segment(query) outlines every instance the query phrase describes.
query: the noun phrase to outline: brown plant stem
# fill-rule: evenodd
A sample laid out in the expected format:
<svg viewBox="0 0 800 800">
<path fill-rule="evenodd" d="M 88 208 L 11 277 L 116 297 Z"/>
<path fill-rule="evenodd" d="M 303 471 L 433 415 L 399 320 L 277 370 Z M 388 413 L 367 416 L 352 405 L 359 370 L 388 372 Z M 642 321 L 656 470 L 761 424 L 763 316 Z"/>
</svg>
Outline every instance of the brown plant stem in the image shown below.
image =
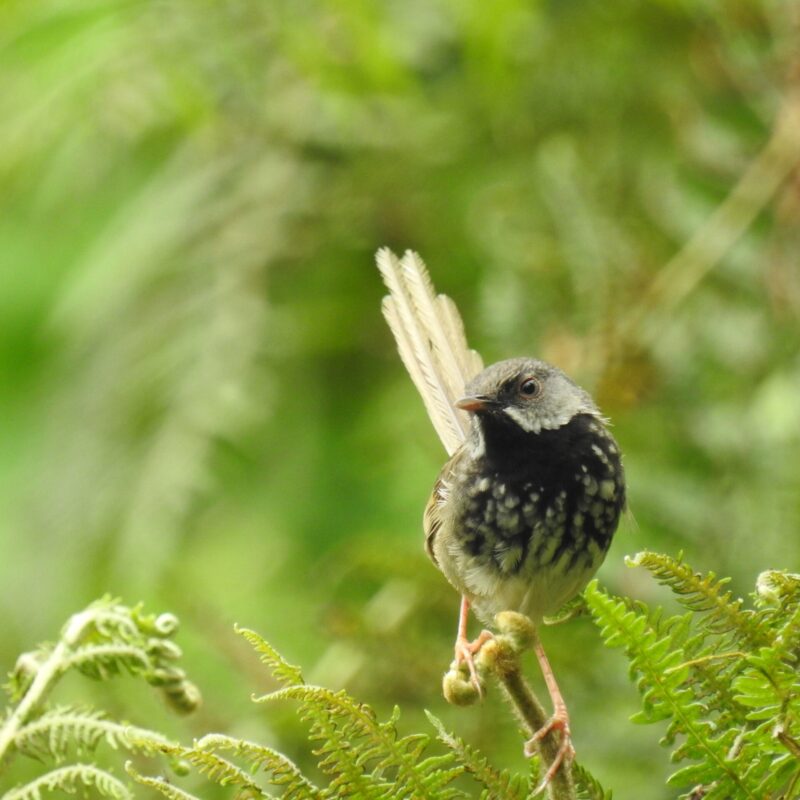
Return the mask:
<svg viewBox="0 0 800 800">
<path fill-rule="evenodd" d="M 489 673 L 498 681 L 515 712 L 531 736 L 548 722 L 549 718 L 543 706 L 523 676 L 520 663 L 522 654 L 532 648 L 536 633 L 532 622 L 526 616 L 513 612 L 503 612 L 497 616 L 496 622 L 499 634 L 483 645 L 475 660 L 478 676 L 482 682 Z M 470 704 L 479 698 L 478 691 L 470 682 L 468 673 L 451 667 L 444 680 L 443 688 L 445 697 L 449 702 L 460 705 Z M 563 763 L 546 787 L 548 800 L 575 800 L 576 794 L 572 763 Z M 551 732 L 536 746 L 541 762 L 542 774 L 546 773 L 557 757 L 560 745 L 559 736 L 556 732 Z"/>
</svg>

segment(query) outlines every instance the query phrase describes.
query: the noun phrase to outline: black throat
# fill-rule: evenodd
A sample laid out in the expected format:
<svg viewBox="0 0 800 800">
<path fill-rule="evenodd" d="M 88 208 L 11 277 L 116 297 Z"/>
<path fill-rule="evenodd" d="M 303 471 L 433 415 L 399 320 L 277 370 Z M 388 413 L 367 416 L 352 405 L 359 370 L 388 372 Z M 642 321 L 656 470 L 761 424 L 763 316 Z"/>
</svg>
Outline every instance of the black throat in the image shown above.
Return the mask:
<svg viewBox="0 0 800 800">
<path fill-rule="evenodd" d="M 538 433 L 526 432 L 504 414 L 498 415 L 482 415 L 480 419 L 485 445 L 484 468 L 498 475 L 510 475 L 538 484 L 555 482 L 559 483 L 567 477 L 572 478 L 577 465 L 584 463 L 588 457 L 594 460 L 592 445 L 597 443 L 599 438 L 605 438 L 604 434 L 597 434 L 597 420 L 590 414 L 576 414 L 569 422 L 557 429 L 543 430 Z"/>
</svg>

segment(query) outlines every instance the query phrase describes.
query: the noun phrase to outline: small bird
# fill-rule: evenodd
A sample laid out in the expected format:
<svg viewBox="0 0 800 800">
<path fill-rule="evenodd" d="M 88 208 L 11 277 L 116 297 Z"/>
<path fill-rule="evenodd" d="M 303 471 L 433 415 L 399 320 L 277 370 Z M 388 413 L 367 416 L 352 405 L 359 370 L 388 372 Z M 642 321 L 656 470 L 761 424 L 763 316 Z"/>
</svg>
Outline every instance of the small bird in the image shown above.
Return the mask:
<svg viewBox="0 0 800 800">
<path fill-rule="evenodd" d="M 455 653 L 457 663 L 466 663 L 477 687 L 474 656 L 492 633 L 485 631 L 472 643 L 466 633 L 469 608 L 488 626 L 500 611 L 522 612 L 537 625 L 583 589 L 604 560 L 625 504 L 625 481 L 619 448 L 592 397 L 556 367 L 535 358 L 512 358 L 481 369 L 479 357 L 467 348 L 459 316 L 449 298 L 435 294 L 424 265 L 416 255 L 408 252 L 400 264 L 389 251 L 379 251 L 379 264 L 392 294 L 383 307 L 402 355 L 451 456 L 440 473 L 424 513 L 425 544 L 429 556 L 462 597 Z M 553 729 L 561 733 L 560 749 L 544 780 L 549 781 L 564 761 L 574 757 L 566 706 L 537 635 L 533 645 L 555 709 L 552 718 L 527 742 L 526 753 Z"/>
<path fill-rule="evenodd" d="M 625 503 L 625 486 L 620 451 L 591 397 L 556 367 L 534 358 L 516 358 L 498 362 L 478 374 L 466 387 L 466 395 L 454 404 L 473 416 L 466 442 L 445 465 L 435 484 L 424 518 L 427 552 L 448 580 L 462 594 L 462 620 L 456 646 L 456 660 L 465 660 L 475 675 L 471 658 L 490 634 L 484 632 L 474 644 L 467 641 L 465 625 L 469 606 L 486 625 L 501 611 L 511 610 L 526 614 L 536 625 L 581 591 L 603 562 Z M 534 735 L 531 745 L 556 728 L 563 732 L 559 762 L 572 754 L 567 711 L 538 637 L 534 645 L 554 704 L 554 715 L 546 727 Z"/>
</svg>

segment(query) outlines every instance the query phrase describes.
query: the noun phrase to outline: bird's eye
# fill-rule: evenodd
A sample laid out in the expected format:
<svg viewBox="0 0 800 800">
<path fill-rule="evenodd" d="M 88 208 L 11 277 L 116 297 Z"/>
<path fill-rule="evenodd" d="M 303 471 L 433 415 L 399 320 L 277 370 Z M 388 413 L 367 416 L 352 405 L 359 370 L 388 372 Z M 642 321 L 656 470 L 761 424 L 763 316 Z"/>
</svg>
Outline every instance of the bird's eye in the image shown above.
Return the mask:
<svg viewBox="0 0 800 800">
<path fill-rule="evenodd" d="M 526 398 L 532 398 L 539 394 L 540 388 L 539 382 L 533 378 L 526 378 L 519 384 L 519 393 Z"/>
</svg>

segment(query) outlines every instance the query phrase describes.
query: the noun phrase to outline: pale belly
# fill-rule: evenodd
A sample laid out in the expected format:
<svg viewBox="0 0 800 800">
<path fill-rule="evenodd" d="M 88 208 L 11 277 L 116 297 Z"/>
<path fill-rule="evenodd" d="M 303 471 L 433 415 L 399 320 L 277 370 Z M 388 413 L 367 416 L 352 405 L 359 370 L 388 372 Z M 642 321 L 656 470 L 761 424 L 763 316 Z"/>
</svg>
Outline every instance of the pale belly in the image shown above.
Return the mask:
<svg viewBox="0 0 800 800">
<path fill-rule="evenodd" d="M 572 548 L 565 550 L 550 562 L 542 563 L 536 550 L 530 550 L 527 557 L 513 573 L 504 571 L 492 560 L 468 554 L 455 540 L 436 542 L 435 554 L 444 574 L 455 587 L 469 598 L 477 616 L 486 624 L 492 624 L 496 614 L 507 610 L 518 611 L 536 621 L 555 612 L 584 588 L 602 563 L 606 551 L 593 541 L 585 544 L 585 548 L 577 556 Z"/>
</svg>

